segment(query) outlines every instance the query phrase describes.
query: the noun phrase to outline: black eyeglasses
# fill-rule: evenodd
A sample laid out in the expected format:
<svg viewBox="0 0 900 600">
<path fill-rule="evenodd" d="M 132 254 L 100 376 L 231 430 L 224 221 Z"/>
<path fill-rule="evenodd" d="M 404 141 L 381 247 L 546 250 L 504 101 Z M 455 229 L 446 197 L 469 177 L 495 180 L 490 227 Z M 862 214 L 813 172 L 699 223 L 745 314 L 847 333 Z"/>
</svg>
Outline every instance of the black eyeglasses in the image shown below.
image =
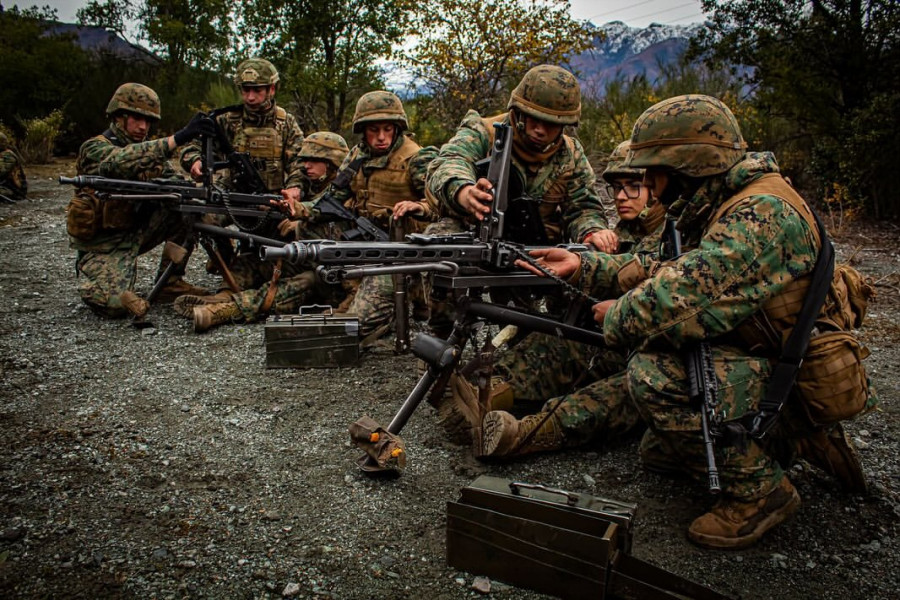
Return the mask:
<svg viewBox="0 0 900 600">
<path fill-rule="evenodd" d="M 641 189 L 645 186 L 641 183 L 630 183 L 626 184 L 614 183 L 606 184 L 607 191 L 611 198 L 615 199 L 620 192 L 624 190 L 626 197 L 630 199 L 636 199 L 640 197 Z"/>
</svg>

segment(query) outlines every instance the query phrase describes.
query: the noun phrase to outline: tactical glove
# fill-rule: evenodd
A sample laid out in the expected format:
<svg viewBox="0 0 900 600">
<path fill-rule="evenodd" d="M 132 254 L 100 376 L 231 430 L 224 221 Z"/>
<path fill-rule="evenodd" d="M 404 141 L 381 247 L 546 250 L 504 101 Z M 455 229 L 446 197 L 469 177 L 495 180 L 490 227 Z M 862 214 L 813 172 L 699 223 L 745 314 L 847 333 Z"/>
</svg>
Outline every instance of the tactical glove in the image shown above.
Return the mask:
<svg viewBox="0 0 900 600">
<path fill-rule="evenodd" d="M 215 135 L 216 131 L 215 123 L 203 113 L 197 113 L 186 126 L 173 135 L 176 146 L 180 146 L 201 136 L 211 137 Z"/>
</svg>

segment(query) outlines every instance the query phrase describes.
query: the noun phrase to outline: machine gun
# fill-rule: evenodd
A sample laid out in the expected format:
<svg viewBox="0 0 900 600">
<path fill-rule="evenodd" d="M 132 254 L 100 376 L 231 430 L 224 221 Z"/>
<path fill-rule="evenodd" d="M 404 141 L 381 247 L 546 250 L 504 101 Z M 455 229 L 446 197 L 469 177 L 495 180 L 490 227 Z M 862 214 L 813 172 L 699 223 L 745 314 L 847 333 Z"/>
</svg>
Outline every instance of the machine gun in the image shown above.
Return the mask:
<svg viewBox="0 0 900 600">
<path fill-rule="evenodd" d="M 540 315 L 480 300 L 484 289 L 529 286 L 561 287 L 572 295 L 586 295 L 534 262 L 528 253 L 529 245 L 506 239 L 508 224 L 510 162 L 512 137 L 509 125 L 495 124 L 496 131 L 487 178 L 492 185 L 491 211 L 475 232 L 439 236 L 411 234 L 402 242 L 298 241 L 280 248 L 262 247 L 259 254 L 266 260 L 281 259 L 297 263 L 309 261 L 319 263 L 319 273 L 325 281 L 332 283 L 370 275 L 433 272 L 435 286 L 467 291 L 456 303 L 456 316 L 451 333 L 446 339 L 420 333 L 411 346 L 412 353 L 427 365 L 427 369 L 386 429 L 365 416 L 350 426 L 352 440 L 365 451 L 359 462 L 361 468 L 368 473 L 397 472 L 405 465 L 405 445 L 398 434 L 426 395 L 433 404 L 439 401 L 454 370 L 459 366 L 466 344 L 476 345 L 476 334 L 486 322 L 502 324 L 595 345 L 604 344 L 601 332 L 581 328 Z M 517 267 L 516 261 L 525 261 L 543 273 L 543 277 Z M 570 251 L 587 250 L 585 246 L 569 245 Z M 592 305 L 597 300 L 588 298 Z"/>
</svg>

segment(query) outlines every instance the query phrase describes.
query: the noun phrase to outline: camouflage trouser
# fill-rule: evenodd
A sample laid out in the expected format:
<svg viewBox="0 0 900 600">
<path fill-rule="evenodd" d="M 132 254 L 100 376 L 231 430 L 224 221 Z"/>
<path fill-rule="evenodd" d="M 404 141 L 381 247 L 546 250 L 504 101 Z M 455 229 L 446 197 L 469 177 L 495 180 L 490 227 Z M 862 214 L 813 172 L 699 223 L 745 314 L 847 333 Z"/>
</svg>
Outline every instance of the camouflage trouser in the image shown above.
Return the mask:
<svg viewBox="0 0 900 600">
<path fill-rule="evenodd" d="M 630 402 L 624 379 L 625 358 L 621 353 L 533 332 L 500 358 L 495 366 L 495 373 L 509 383 L 513 390 L 514 404 L 545 402 L 543 411 L 554 410 L 562 425 L 567 446 L 574 446 L 626 433 L 638 424 L 640 419 Z"/>
<path fill-rule="evenodd" d="M 393 280 L 391 275 L 366 276 L 361 280 L 355 296 L 348 309 L 348 314 L 355 314 L 359 320 L 360 336 L 364 338 L 377 330 L 391 323 L 394 313 L 394 289 Z"/>
<path fill-rule="evenodd" d="M 266 298 L 272 285 L 271 280 L 255 289 L 246 290 L 232 296 L 242 313 L 246 322 L 253 322 L 268 314 L 296 314 L 301 306 L 315 304 L 324 304 L 336 306 L 341 302 L 344 291 L 340 286 L 329 286 L 318 281 L 314 271 L 305 271 L 292 276 L 283 275 L 275 285 L 275 292 L 268 310 L 263 310 Z"/>
<path fill-rule="evenodd" d="M 440 292 L 434 295 L 431 274 L 425 274 L 423 277 L 430 313 L 428 324 L 431 331 L 440 337 L 448 337 L 452 328 L 455 317 L 455 292 Z M 424 233 L 428 235 L 446 235 L 465 231 L 465 226 L 461 220 L 449 217 L 445 217 L 436 222 L 429 224 Z"/>
<path fill-rule="evenodd" d="M 641 352 L 632 356 L 627 365 L 627 382 L 629 393 L 639 413 L 659 439 L 660 445 L 681 464 L 684 470 L 700 481 L 707 482 L 707 463 L 698 408 L 692 405 L 688 397 L 688 386 L 683 354 L 670 352 Z M 729 347 L 713 347 L 712 352 L 718 383 L 716 413 L 726 421 L 740 418 L 756 406 L 765 393 L 771 370 L 769 359 L 749 356 Z M 748 440 L 745 453 L 734 447 L 717 444 L 716 457 L 723 493 L 748 501 L 764 497 L 779 484 L 783 476 L 782 468 L 754 441 Z"/>
<path fill-rule="evenodd" d="M 117 246 L 105 252 L 89 251 L 78 252 L 77 270 L 87 279 L 79 285 L 80 296 L 84 302 L 99 314 L 110 317 L 124 317 L 130 313 L 122 306 L 120 295 L 125 292 L 134 290 L 138 256 L 147 252 L 168 240 L 182 243 L 189 226 L 179 214 L 162 208 L 153 211 L 145 217 L 146 226 L 123 237 Z M 171 277 L 182 277 L 189 255 L 181 265 L 177 265 Z M 157 279 L 171 262 L 165 255 L 161 260 L 157 274 Z"/>
</svg>

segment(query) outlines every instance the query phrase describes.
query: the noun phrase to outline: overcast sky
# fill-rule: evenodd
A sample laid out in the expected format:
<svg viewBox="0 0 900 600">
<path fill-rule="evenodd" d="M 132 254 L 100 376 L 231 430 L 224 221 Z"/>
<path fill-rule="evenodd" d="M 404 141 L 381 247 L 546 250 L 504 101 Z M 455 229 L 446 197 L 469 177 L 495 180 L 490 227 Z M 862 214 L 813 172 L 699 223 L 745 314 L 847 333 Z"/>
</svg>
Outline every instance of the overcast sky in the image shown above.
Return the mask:
<svg viewBox="0 0 900 600">
<path fill-rule="evenodd" d="M 573 18 L 592 20 L 596 25 L 615 20 L 623 21 L 629 25 L 644 27 L 653 22 L 672 24 L 684 24 L 702 21 L 703 17 L 699 0 L 570 0 Z M 57 9 L 60 21 L 74 22 L 77 9 L 85 5 L 87 0 L 20 0 L 14 1 L 4 0 L 4 6 L 11 6 L 17 4 L 21 7 L 36 5 L 42 6 L 47 5 Z"/>
</svg>

